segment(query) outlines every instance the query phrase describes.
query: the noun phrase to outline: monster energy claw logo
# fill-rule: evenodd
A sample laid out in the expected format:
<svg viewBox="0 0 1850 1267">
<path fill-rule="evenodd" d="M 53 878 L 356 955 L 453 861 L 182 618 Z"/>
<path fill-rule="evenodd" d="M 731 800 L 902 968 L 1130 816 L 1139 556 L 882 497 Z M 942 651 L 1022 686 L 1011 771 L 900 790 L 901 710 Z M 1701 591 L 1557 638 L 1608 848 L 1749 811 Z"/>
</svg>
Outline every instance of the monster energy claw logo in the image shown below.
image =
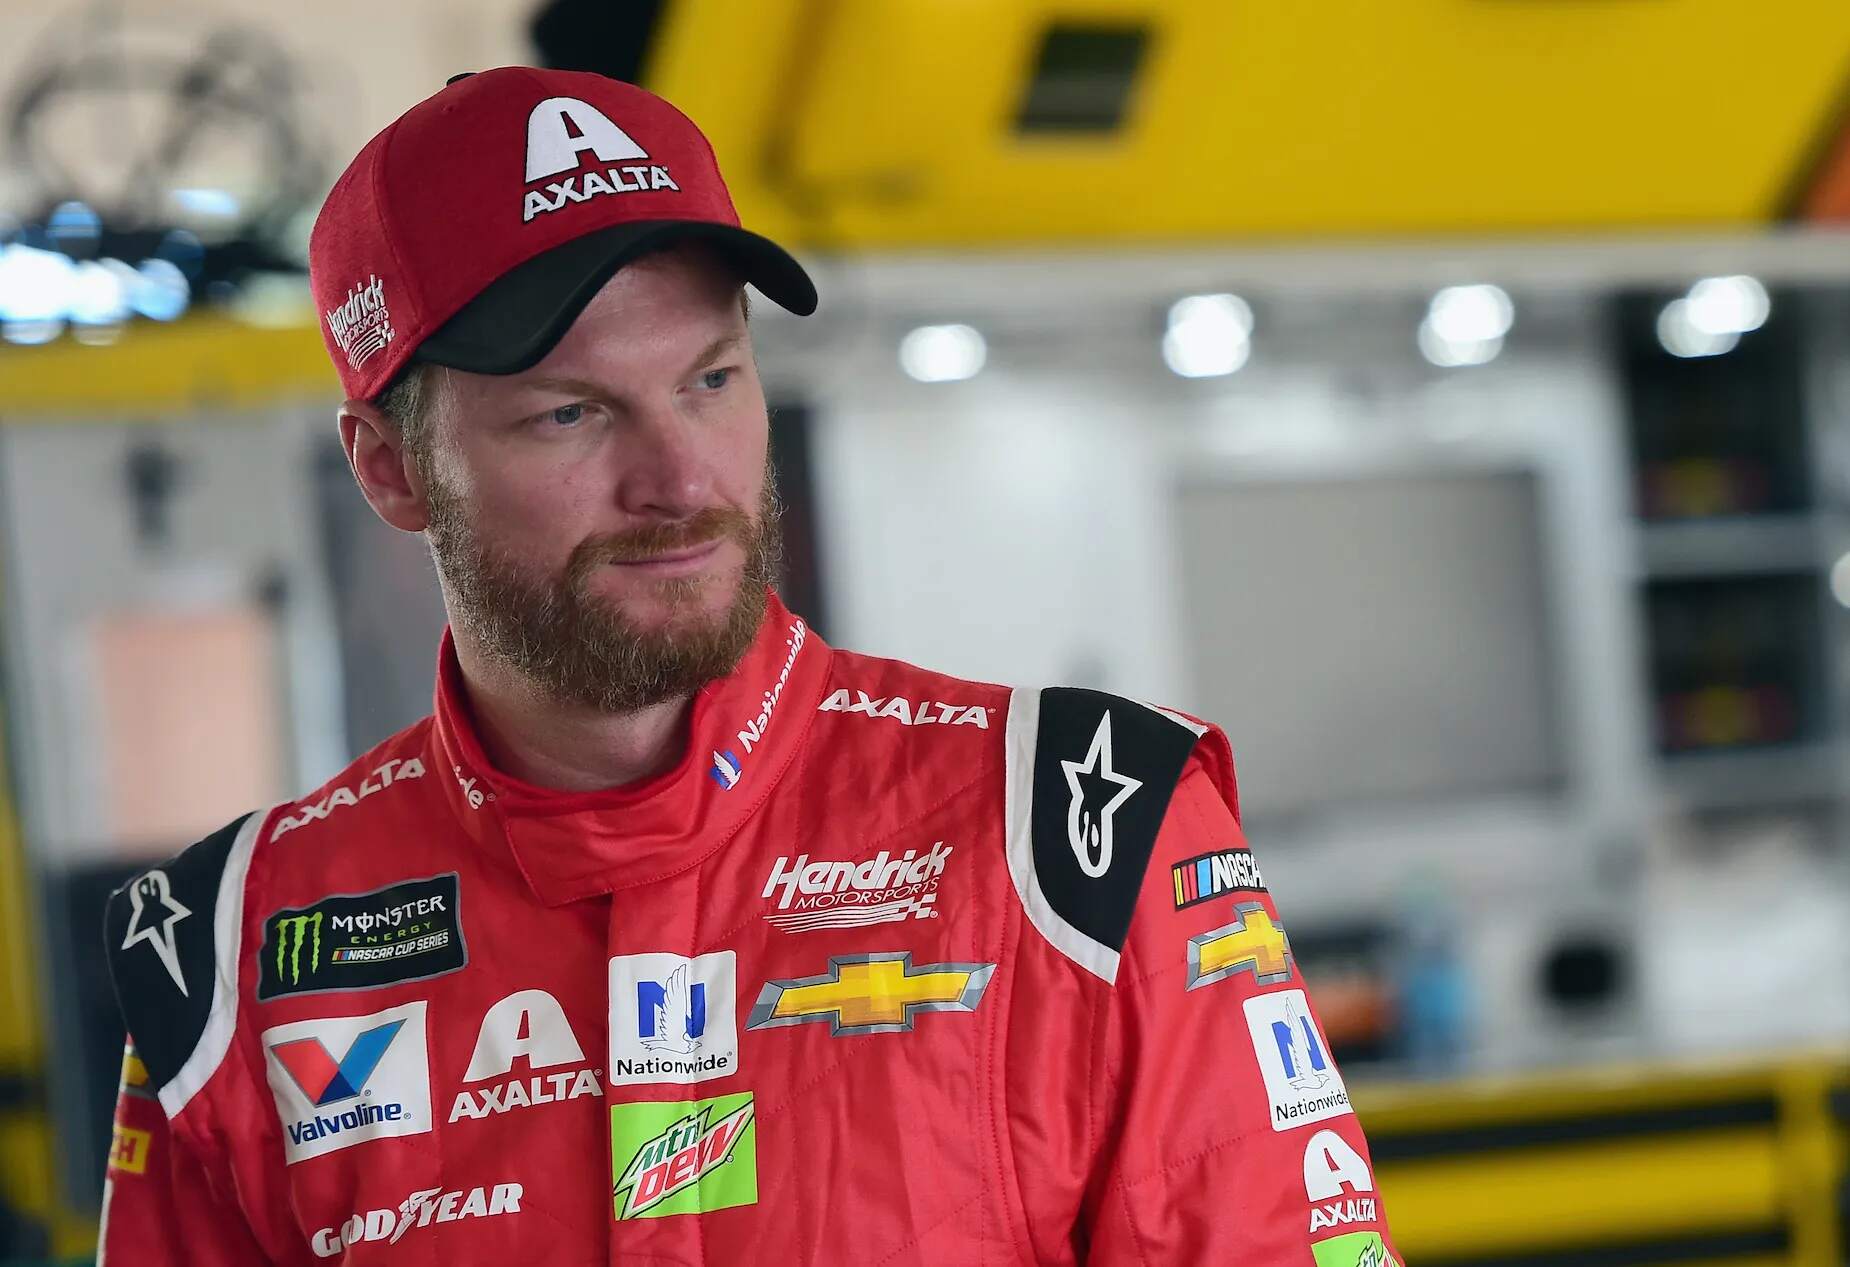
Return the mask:
<svg viewBox="0 0 1850 1267">
<path fill-rule="evenodd" d="M 257 999 L 265 1002 L 288 995 L 378 989 L 410 981 L 431 979 L 463 968 L 468 963 L 460 909 L 460 884 L 455 872 L 408 880 L 363 893 L 326 895 L 311 903 L 269 911 L 264 920 L 264 941 L 257 957 Z"/>
<path fill-rule="evenodd" d="M 312 938 L 309 970 L 311 974 L 319 971 L 323 913 L 317 910 L 309 914 L 282 917 L 276 921 L 275 936 L 277 941 L 276 960 L 277 977 L 280 981 L 287 971 L 289 984 L 299 984 L 301 979 L 301 954 L 304 943 Z M 286 953 L 289 967 L 285 968 Z"/>
</svg>

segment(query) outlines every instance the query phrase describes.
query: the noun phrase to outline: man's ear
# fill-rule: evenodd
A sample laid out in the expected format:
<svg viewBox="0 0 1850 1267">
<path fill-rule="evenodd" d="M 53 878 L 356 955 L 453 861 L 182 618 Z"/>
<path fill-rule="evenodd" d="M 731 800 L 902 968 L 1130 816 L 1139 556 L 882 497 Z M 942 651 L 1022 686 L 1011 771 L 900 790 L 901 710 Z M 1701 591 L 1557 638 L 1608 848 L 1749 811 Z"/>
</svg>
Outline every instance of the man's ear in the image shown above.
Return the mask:
<svg viewBox="0 0 1850 1267">
<path fill-rule="evenodd" d="M 337 423 L 343 451 L 368 504 L 384 522 L 405 532 L 420 532 L 428 525 L 428 511 L 423 480 L 409 454 L 405 453 L 397 425 L 370 402 L 348 399 L 340 407 Z"/>
</svg>

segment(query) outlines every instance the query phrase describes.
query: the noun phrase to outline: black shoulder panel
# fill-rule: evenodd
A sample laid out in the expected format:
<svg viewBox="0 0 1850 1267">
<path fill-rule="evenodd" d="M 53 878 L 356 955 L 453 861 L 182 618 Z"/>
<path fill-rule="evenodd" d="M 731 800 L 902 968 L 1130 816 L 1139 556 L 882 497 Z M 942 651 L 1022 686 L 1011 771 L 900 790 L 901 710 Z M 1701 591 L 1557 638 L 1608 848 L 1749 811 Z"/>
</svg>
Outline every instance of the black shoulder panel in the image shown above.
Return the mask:
<svg viewBox="0 0 1850 1267">
<path fill-rule="evenodd" d="M 1122 949 L 1147 866 L 1171 796 L 1198 736 L 1190 728 L 1145 705 L 1094 690 L 1060 687 L 1041 690 L 1032 779 L 1031 835 L 1035 875 L 1049 907 L 1073 928 L 1114 953 Z"/>
<path fill-rule="evenodd" d="M 106 948 L 114 989 L 128 1030 L 149 1073 L 151 1086 L 158 1090 L 173 1079 L 199 1042 L 211 1011 L 216 971 L 215 921 L 221 879 L 234 842 L 248 815 L 205 838 L 162 866 L 144 873 L 111 895 L 105 915 Z"/>
</svg>

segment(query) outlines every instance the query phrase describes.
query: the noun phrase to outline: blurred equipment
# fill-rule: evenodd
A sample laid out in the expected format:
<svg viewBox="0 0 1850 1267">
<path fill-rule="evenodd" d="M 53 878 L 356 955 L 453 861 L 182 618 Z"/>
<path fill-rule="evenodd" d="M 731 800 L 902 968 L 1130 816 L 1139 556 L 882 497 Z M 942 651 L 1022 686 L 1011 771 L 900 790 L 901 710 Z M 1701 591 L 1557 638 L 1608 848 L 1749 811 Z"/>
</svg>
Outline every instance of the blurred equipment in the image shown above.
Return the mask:
<svg viewBox="0 0 1850 1267">
<path fill-rule="evenodd" d="M 205 24 L 185 16 L 131 17 L 120 5 L 97 4 L 52 29 L 8 95 L 5 124 L 8 158 L 18 178 L 8 206 L 16 225 L 0 234 L 0 335 L 14 343 L 42 343 L 70 328 L 87 341 L 107 341 L 133 316 L 171 321 L 201 297 L 224 303 L 261 274 L 299 272 L 295 221 L 318 199 L 326 174 L 298 108 L 299 71 L 280 47 L 255 26 Z"/>
<path fill-rule="evenodd" d="M 1850 1210 L 1841 1203 L 1850 1130 L 1850 1068 L 1839 1059 L 1820 1058 L 1775 1065 L 1700 1070 L 1618 1069 L 1416 1087 L 1357 1089 L 1354 1099 L 1368 1129 L 1381 1192 L 1402 1250 L 1421 1267 L 1550 1267 L 1556 1264 L 1832 1267 L 1844 1261 Z"/>
<path fill-rule="evenodd" d="M 532 16 L 531 32 L 539 64 L 550 68 L 594 72 L 631 83 L 643 84 L 651 46 L 670 0 L 631 0 L 614 4 L 606 0 L 550 0 Z"/>
</svg>

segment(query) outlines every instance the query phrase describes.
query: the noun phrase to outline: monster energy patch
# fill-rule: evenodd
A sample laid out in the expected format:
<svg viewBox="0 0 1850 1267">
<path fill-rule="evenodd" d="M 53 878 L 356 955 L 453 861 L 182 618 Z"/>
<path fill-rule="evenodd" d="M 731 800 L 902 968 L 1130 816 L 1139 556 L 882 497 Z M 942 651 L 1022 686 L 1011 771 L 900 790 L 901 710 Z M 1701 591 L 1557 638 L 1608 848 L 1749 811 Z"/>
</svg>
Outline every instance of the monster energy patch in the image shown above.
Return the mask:
<svg viewBox="0 0 1850 1267">
<path fill-rule="evenodd" d="M 439 976 L 462 968 L 468 962 L 459 911 L 457 874 L 409 881 L 357 895 L 331 895 L 303 908 L 285 908 L 267 918 L 260 952 L 257 997 L 265 1001 L 286 995 L 370 989 Z"/>
</svg>

